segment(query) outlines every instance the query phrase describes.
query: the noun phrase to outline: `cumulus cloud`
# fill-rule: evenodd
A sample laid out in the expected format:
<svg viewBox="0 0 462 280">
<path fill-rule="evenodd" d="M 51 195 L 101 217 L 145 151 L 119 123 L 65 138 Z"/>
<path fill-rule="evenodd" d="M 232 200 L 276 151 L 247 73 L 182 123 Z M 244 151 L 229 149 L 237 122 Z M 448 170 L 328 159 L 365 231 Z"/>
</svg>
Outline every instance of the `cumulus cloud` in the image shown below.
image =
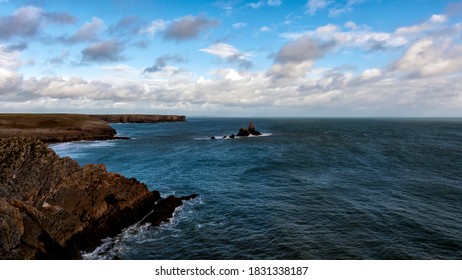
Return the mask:
<svg viewBox="0 0 462 280">
<path fill-rule="evenodd" d="M 66 50 L 63 50 L 60 54 L 52 58 L 48 61 L 49 64 L 58 65 L 59 65 L 63 64 L 70 55 L 70 52 Z"/>
<path fill-rule="evenodd" d="M 106 41 L 93 44 L 82 50 L 82 62 L 116 62 L 124 60 L 126 58 L 122 54 L 124 48 L 122 43 L 114 40 L 110 40 Z"/>
<path fill-rule="evenodd" d="M 144 24 L 142 20 L 139 17 L 135 16 L 127 16 L 122 18 L 115 24 L 110 26 L 108 30 L 109 33 L 112 34 L 120 36 L 128 37 L 136 35 L 140 33 L 142 33 L 142 29 Z"/>
<path fill-rule="evenodd" d="M 214 78 L 210 79 L 194 76 L 173 76 L 163 80 L 138 78 L 120 83 L 114 80 L 100 81 L 91 81 L 77 77 L 49 77 L 24 79 L 11 70 L 7 80 L 4 75 L 0 75 L 0 107 L 1 111 L 22 110 L 52 110 L 57 107 L 62 110 L 83 112 L 131 110 L 139 112 L 166 111 L 185 114 L 196 113 L 243 115 L 292 115 L 297 111 L 300 115 L 331 116 L 408 116 L 428 113 L 459 116 L 462 105 L 462 84 L 458 82 L 461 76 L 429 76 L 424 79 L 405 79 L 395 73 L 372 68 L 355 75 L 338 69 L 318 71 L 319 77 L 305 76 L 296 83 L 275 80 L 261 72 L 253 72 L 237 71 L 231 68 L 213 70 Z M 110 69 L 120 68 L 125 72 L 127 67 L 117 66 Z"/>
<path fill-rule="evenodd" d="M 150 35 L 153 36 L 160 32 L 164 31 L 167 27 L 167 22 L 161 19 L 159 19 L 152 21 L 150 24 L 141 30 L 141 33 L 145 33 Z"/>
<path fill-rule="evenodd" d="M 249 69 L 252 65 L 250 59 L 253 55 L 249 52 L 244 52 L 237 49 L 233 46 L 225 43 L 217 43 L 212 45 L 207 48 L 200 49 L 200 51 L 208 53 L 224 59 L 229 62 L 237 64 L 240 68 Z"/>
<path fill-rule="evenodd" d="M 429 37 L 424 37 L 415 42 L 393 66 L 395 70 L 402 71 L 416 77 L 426 77 L 453 74 L 462 72 L 462 45 L 450 38 Z"/>
<path fill-rule="evenodd" d="M 23 63 L 21 59 L 21 48 L 9 47 L 7 47 L 0 45 L 0 68 L 11 70 L 15 70 L 20 67 Z"/>
<path fill-rule="evenodd" d="M 74 17 L 65 13 L 48 13 L 43 9 L 33 6 L 24 6 L 12 12 L 14 13 L 10 16 L 0 17 L 0 39 L 8 39 L 12 37 L 31 37 L 36 35 L 40 32 L 42 27 L 46 22 L 63 23 L 67 24 L 75 21 Z"/>
<path fill-rule="evenodd" d="M 143 72 L 157 72 L 161 71 L 167 66 L 169 62 L 178 63 L 182 63 L 187 62 L 187 60 L 184 56 L 177 54 L 173 55 L 169 54 L 167 55 L 163 55 L 157 58 L 153 66 L 145 68 Z"/>
<path fill-rule="evenodd" d="M 88 41 L 94 41 L 98 39 L 101 32 L 103 31 L 104 27 L 104 21 L 94 16 L 90 22 L 86 22 L 84 25 L 79 28 L 77 32 L 65 40 L 68 42 L 73 43 Z"/>
<path fill-rule="evenodd" d="M 13 49 L 0 45 L 0 93 L 1 99 L 5 99 L 8 97 L 14 97 L 17 88 L 20 81 L 21 77 L 17 72 L 17 70 L 23 63 L 21 59 L 21 51 Z"/>
<path fill-rule="evenodd" d="M 343 25 L 350 30 L 344 31 L 340 26 L 333 24 L 326 24 L 328 25 L 318 27 L 314 30 L 301 33 L 290 33 L 282 34 L 282 37 L 291 40 L 295 40 L 303 36 L 310 36 L 319 40 L 326 41 L 332 41 L 341 47 L 346 47 L 361 48 L 369 51 L 400 47 L 407 45 L 412 39 L 397 32 L 392 33 L 380 32 L 376 32 L 371 30 L 366 26 L 361 27 L 350 21 Z"/>
<path fill-rule="evenodd" d="M 411 26 L 399 27 L 401 28 L 396 29 L 395 33 L 404 36 L 417 35 L 421 35 L 422 33 L 434 30 L 439 27 L 443 24 L 447 22 L 447 16 L 443 15 L 438 15 L 436 14 L 431 16 L 428 20 L 420 24 L 415 25 Z"/>
<path fill-rule="evenodd" d="M 180 41 L 193 39 L 198 37 L 202 31 L 218 26 L 218 21 L 207 18 L 203 16 L 196 16 L 188 15 L 172 22 L 165 30 L 163 36 L 164 39 L 169 40 Z"/>
<path fill-rule="evenodd" d="M 322 10 L 334 2 L 331 0 L 309 0 L 306 4 L 306 13 L 312 15 L 314 15 L 318 10 Z"/>
<path fill-rule="evenodd" d="M 296 78 L 305 76 L 311 69 L 315 60 L 323 57 L 326 53 L 328 51 L 335 46 L 335 42 L 329 42 L 325 43 L 315 40 L 311 37 L 306 35 L 299 38 L 298 39 L 283 46 L 275 56 L 274 61 L 275 62 L 269 71 L 268 74 L 274 78 Z"/>
</svg>

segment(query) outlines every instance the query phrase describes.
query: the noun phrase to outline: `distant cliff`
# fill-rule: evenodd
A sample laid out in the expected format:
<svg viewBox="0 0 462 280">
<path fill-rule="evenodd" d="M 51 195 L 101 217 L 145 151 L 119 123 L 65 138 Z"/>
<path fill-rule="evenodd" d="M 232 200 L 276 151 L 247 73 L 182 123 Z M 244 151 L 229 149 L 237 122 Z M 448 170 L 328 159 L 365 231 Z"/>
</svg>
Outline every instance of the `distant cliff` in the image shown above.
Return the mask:
<svg viewBox="0 0 462 280">
<path fill-rule="evenodd" d="M 182 200 L 193 199 L 196 195 L 177 198 L 173 196 L 162 199 L 158 191 L 149 191 L 146 185 L 133 178 L 129 179 L 115 173 L 107 172 L 103 164 L 92 164 L 81 167 L 77 162 L 68 157 L 62 158 L 40 141 L 19 136 L 0 140 L 0 259 L 79 259 L 81 250 L 91 250 L 100 244 L 102 238 L 118 234 L 123 228 L 140 221 L 155 226 L 168 221 L 176 207 L 182 204 Z"/>
<path fill-rule="evenodd" d="M 116 132 L 113 128 L 109 126 L 107 122 L 90 117 L 91 116 L 76 114 L 0 114 L 0 139 L 17 136 L 22 136 L 35 138 L 45 142 L 61 142 L 87 140 L 103 140 L 114 139 Z"/>
<path fill-rule="evenodd" d="M 32 137 L 48 143 L 53 142 L 63 142 L 87 140 L 88 141 L 117 139 L 116 132 L 108 123 L 146 123 L 169 122 L 185 122 L 185 116 L 171 115 L 141 115 L 137 114 L 125 115 L 111 114 L 113 115 L 93 115 L 71 114 L 0 114 L 0 139 L 17 136 Z"/>
<path fill-rule="evenodd" d="M 169 122 L 184 122 L 186 118 L 180 115 L 156 115 L 134 114 L 111 114 L 107 115 L 88 115 L 94 118 L 105 121 L 109 123 L 148 123 Z"/>
</svg>

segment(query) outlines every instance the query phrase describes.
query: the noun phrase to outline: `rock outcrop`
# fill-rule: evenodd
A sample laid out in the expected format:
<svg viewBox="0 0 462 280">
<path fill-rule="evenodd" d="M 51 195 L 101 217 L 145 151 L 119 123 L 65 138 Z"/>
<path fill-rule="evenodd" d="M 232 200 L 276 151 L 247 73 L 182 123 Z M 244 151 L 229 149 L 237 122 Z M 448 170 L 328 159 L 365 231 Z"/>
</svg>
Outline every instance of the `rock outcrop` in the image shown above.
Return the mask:
<svg viewBox="0 0 462 280">
<path fill-rule="evenodd" d="M 141 220 L 146 216 L 145 222 L 157 225 L 168 220 L 177 206 L 181 205 L 182 200 L 194 198 L 195 195 L 178 198 L 171 196 L 163 200 L 158 191 L 149 191 L 146 185 L 133 178 L 129 179 L 115 173 L 107 172 L 105 166 L 100 164 L 91 164 L 80 167 L 77 162 L 67 157 L 62 158 L 40 141 L 31 138 L 15 137 L 0 140 L 0 259 L 79 259 L 81 250 L 90 250 L 99 245 L 102 238 L 116 235 L 124 228 Z"/>
<path fill-rule="evenodd" d="M 109 123 L 148 123 L 169 122 L 185 122 L 185 116 L 175 115 L 156 115 L 134 114 L 112 114 L 108 115 L 88 115 L 96 119 L 105 121 Z"/>
<path fill-rule="evenodd" d="M 235 136 L 244 137 L 252 135 L 257 136 L 261 135 L 261 133 L 255 129 L 255 127 L 252 121 L 249 124 L 248 128 L 240 128 L 239 131 Z"/>
<path fill-rule="evenodd" d="M 116 130 L 109 126 L 107 122 L 84 115 L 74 114 L 0 114 L 0 139 L 9 137 L 20 136 L 35 138 L 45 142 L 62 142 L 86 140 L 106 140 L 115 138 Z"/>
</svg>

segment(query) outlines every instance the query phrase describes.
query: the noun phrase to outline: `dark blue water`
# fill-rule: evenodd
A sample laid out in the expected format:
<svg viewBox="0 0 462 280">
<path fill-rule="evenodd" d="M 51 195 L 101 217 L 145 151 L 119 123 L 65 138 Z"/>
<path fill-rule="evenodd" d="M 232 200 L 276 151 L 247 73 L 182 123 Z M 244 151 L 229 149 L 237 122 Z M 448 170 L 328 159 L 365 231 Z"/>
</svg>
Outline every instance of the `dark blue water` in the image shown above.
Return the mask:
<svg viewBox="0 0 462 280">
<path fill-rule="evenodd" d="M 115 238 L 108 238 L 100 248 L 87 254 L 86 258 L 159 259 L 462 259 L 462 119 L 254 119 L 255 126 L 265 136 L 238 139 L 210 140 L 210 136 L 230 135 L 248 124 L 248 119 L 205 118 L 191 119 L 184 123 L 140 124 L 112 124 L 120 136 L 129 136 L 131 140 L 68 143 L 52 146 L 61 155 L 69 155 L 81 163 L 105 163 L 109 171 L 136 178 L 165 195 L 171 194 L 184 195 L 198 193 L 201 198 L 188 202 L 179 209 L 170 223 L 157 228 L 134 225 Z"/>
</svg>

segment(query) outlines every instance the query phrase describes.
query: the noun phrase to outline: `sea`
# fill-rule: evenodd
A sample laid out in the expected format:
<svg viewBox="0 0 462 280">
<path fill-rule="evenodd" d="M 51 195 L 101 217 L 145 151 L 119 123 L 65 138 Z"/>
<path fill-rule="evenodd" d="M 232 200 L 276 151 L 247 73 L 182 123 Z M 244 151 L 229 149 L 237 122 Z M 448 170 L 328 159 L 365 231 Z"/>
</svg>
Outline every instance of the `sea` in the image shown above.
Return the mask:
<svg viewBox="0 0 462 280">
<path fill-rule="evenodd" d="M 161 196 L 199 194 L 198 198 L 186 202 L 176 210 L 170 222 L 157 227 L 137 223 L 123 230 L 119 235 L 103 239 L 101 245 L 92 252 L 83 252 L 84 259 L 133 259 L 192 260 L 196 259 L 283 260 L 319 260 L 462 259 L 462 118 L 421 119 L 391 118 L 253 118 L 190 118 L 184 122 L 140 124 L 111 124 L 121 136 L 131 138 L 124 140 L 61 143 L 50 146 L 61 156 L 69 156 L 81 164 L 104 163 L 109 171 L 136 178 L 151 189 L 160 191 Z M 248 126 L 251 120 L 262 136 L 233 138 L 227 136 L 238 133 L 239 128 Z"/>
</svg>

